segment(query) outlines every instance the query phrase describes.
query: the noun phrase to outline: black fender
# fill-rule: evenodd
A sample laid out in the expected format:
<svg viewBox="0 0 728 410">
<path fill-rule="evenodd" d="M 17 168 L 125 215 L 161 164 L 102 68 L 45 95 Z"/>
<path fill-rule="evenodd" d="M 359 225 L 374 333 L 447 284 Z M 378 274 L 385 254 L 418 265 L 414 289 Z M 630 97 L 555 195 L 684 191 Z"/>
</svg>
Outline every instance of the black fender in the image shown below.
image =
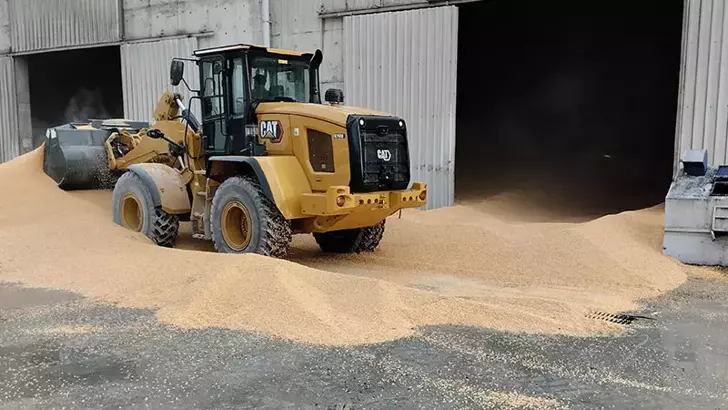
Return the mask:
<svg viewBox="0 0 728 410">
<path fill-rule="evenodd" d="M 240 156 L 213 156 L 208 159 L 207 166 L 207 177 L 216 181 L 221 182 L 228 177 L 233 176 L 241 170 L 248 171 L 253 171 L 264 194 L 271 202 L 275 203 L 275 199 L 271 190 L 269 182 L 259 163 L 254 157 Z M 229 166 L 218 166 L 224 164 Z"/>
</svg>

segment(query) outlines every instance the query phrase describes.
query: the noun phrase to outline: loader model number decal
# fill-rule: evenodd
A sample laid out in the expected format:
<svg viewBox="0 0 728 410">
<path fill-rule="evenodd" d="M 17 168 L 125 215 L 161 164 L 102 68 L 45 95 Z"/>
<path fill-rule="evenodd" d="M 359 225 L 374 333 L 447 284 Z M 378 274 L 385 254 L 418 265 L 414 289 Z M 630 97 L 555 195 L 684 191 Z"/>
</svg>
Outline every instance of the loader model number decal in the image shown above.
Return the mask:
<svg viewBox="0 0 728 410">
<path fill-rule="evenodd" d="M 274 120 L 266 120 L 260 122 L 260 137 L 263 139 L 269 140 L 273 143 L 278 143 L 282 140 L 283 134 L 283 128 L 280 121 Z"/>
<path fill-rule="evenodd" d="M 391 159 L 391 155 L 392 157 L 390 150 L 386 149 L 378 149 L 377 152 L 377 158 L 382 160 L 388 163 Z"/>
</svg>

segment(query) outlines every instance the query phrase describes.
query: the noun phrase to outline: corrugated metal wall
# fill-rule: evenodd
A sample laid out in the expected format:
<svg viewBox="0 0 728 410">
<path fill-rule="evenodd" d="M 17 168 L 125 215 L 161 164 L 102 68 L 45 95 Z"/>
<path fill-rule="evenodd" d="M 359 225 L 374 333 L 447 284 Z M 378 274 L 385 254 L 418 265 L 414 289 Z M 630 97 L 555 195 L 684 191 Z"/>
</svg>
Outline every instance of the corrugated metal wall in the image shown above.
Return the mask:
<svg viewBox="0 0 728 410">
<path fill-rule="evenodd" d="M 14 52 L 41 50 L 58 47 L 77 46 L 121 41 L 121 9 L 120 0 L 10 0 L 10 13 L 12 20 L 12 46 Z"/>
<path fill-rule="evenodd" d="M 12 57 L 0 57 L 0 125 L 0 159 L 0 163 L 5 162 L 19 155 L 19 145 L 18 122 L 15 82 L 14 63 Z"/>
<path fill-rule="evenodd" d="M 454 178 L 458 22 L 458 7 L 450 6 L 411 11 L 344 17 L 344 68 L 345 96 L 347 105 L 368 107 L 389 112 L 404 118 L 408 123 L 412 177 L 413 181 L 425 181 L 428 185 L 429 196 L 427 208 L 434 208 L 453 205 L 454 199 Z"/>
<path fill-rule="evenodd" d="M 690 149 L 708 149 L 709 159 L 712 165 L 719 165 L 728 162 L 728 76 L 728 8 L 723 0 L 685 0 L 680 90 L 677 120 L 675 159 L 676 171 L 683 151 Z"/>
<path fill-rule="evenodd" d="M 11 35 L 10 24 L 9 5 L 8 0 L 0 0 L 0 54 L 4 54 L 9 52 L 11 47 Z"/>
<path fill-rule="evenodd" d="M 161 94 L 170 88 L 169 69 L 173 57 L 192 58 L 193 51 L 197 49 L 197 38 L 182 38 L 175 39 L 121 45 L 121 52 L 123 95 L 125 118 L 139 120 L 152 120 L 155 107 Z M 199 89 L 199 77 L 195 63 L 186 62 L 185 79 L 193 89 Z M 177 89 L 188 100 L 192 94 L 181 85 Z M 199 115 L 199 103 L 194 103 L 192 108 L 196 115 Z"/>
</svg>

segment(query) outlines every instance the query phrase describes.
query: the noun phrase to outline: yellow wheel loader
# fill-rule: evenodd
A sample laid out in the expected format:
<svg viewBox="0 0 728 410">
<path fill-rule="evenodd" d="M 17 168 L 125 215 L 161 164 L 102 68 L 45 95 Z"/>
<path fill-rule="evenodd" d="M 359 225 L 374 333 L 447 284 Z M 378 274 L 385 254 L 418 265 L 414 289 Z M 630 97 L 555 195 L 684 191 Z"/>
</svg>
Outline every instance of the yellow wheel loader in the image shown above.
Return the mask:
<svg viewBox="0 0 728 410">
<path fill-rule="evenodd" d="M 321 52 L 301 53 L 242 44 L 195 51 L 193 60 L 197 65 L 201 88 L 192 99 L 201 102 L 200 120 L 185 106 L 181 95 L 167 92 L 159 99 L 152 124 L 114 120 L 69 125 L 52 131 L 47 142 L 47 172 L 63 187 L 96 187 L 99 174 L 113 178 L 113 221 L 127 228 L 145 234 L 161 246 L 175 246 L 180 220 L 191 221 L 194 238 L 212 240 L 219 253 L 254 253 L 285 258 L 293 234 L 312 233 L 323 251 L 339 253 L 373 251 L 382 238 L 386 218 L 401 209 L 426 205 L 426 184 L 411 183 L 406 124 L 403 119 L 383 113 L 343 105 L 343 92 L 329 89 L 322 104 L 319 89 L 318 70 L 323 58 Z M 184 59 L 173 59 L 170 71 L 171 85 L 184 84 Z M 84 144 L 65 146 L 59 136 L 64 131 L 90 134 Z M 98 170 L 99 155 L 107 165 L 99 172 L 89 172 L 87 164 Z M 94 132 L 106 137 L 99 148 Z"/>
</svg>

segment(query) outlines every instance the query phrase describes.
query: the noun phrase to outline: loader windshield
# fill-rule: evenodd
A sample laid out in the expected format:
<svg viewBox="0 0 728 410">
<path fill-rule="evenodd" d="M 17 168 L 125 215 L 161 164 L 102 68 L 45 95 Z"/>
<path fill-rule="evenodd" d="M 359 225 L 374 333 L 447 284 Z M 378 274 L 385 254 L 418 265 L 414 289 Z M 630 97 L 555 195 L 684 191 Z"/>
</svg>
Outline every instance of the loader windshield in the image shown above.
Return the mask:
<svg viewBox="0 0 728 410">
<path fill-rule="evenodd" d="M 308 62 L 288 60 L 281 58 L 266 56 L 252 59 L 251 68 L 251 95 L 254 100 L 265 101 L 308 102 L 310 95 Z"/>
</svg>

